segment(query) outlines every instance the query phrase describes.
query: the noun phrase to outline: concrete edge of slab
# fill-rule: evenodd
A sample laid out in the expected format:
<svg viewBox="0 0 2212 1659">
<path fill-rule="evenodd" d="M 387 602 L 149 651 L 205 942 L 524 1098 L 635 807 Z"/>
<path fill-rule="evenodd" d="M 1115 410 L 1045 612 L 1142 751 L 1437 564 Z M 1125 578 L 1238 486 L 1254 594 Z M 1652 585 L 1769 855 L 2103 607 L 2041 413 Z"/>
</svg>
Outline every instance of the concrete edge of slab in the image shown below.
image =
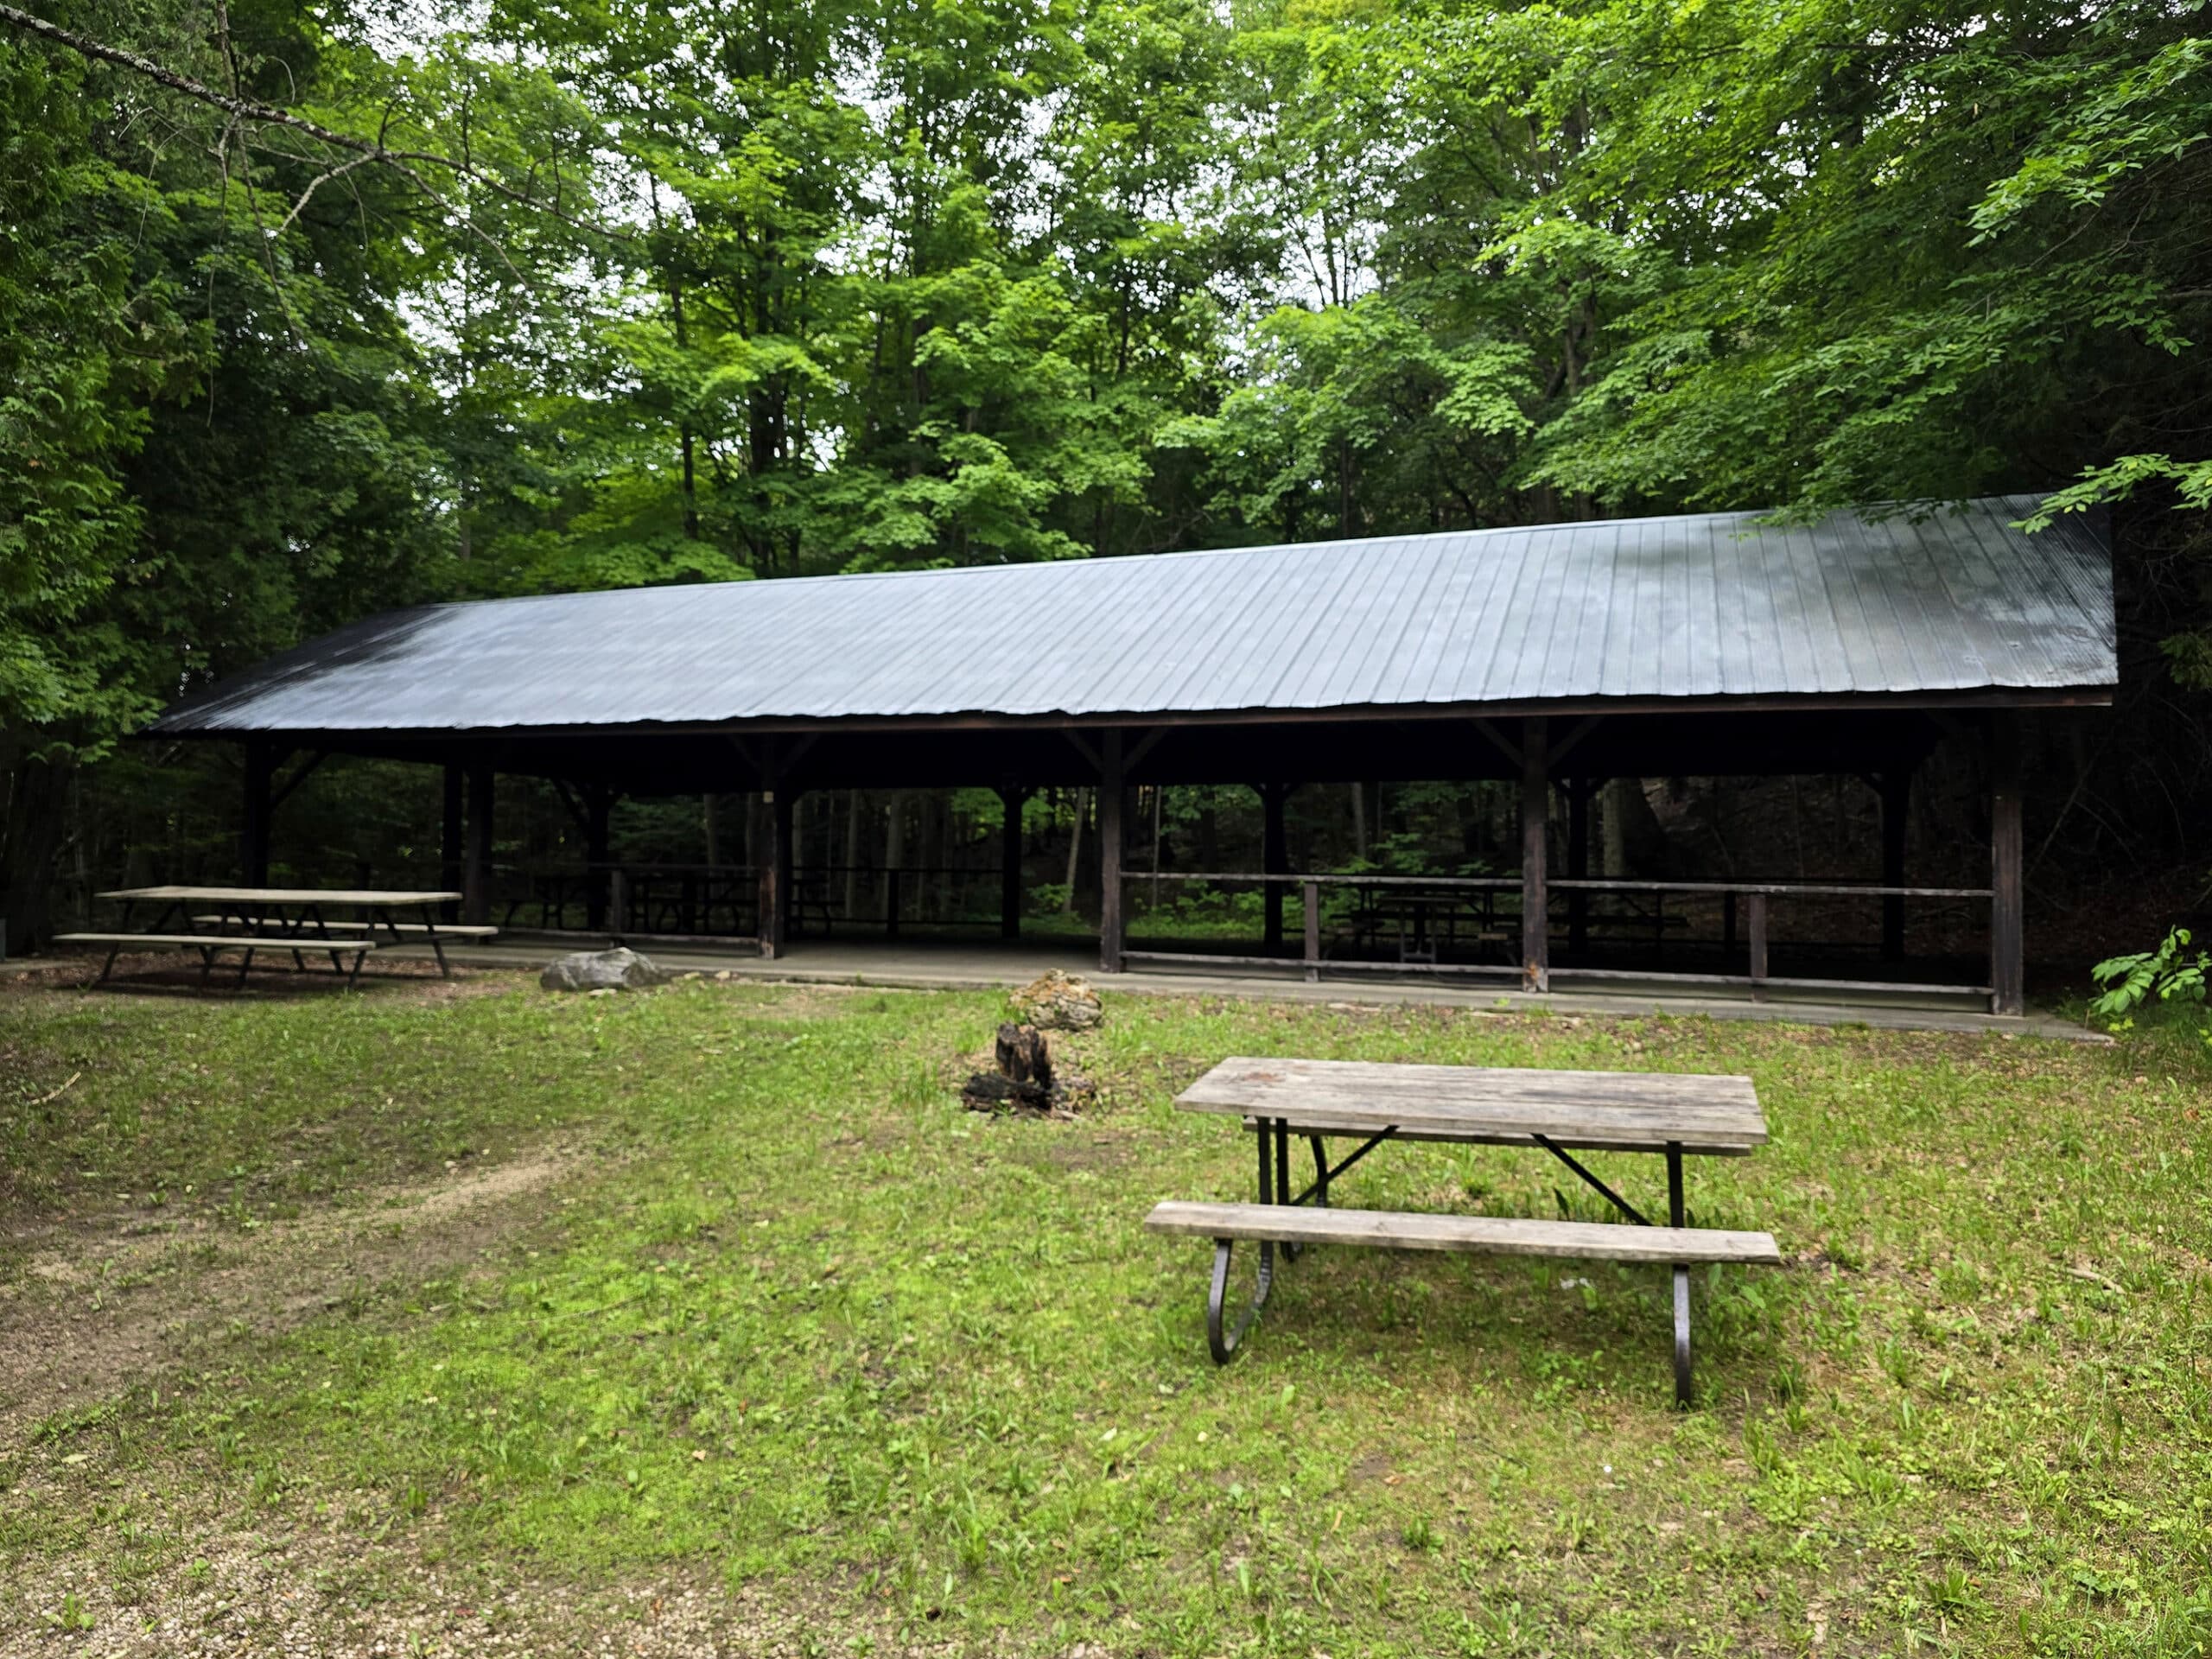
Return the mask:
<svg viewBox="0 0 2212 1659">
<path fill-rule="evenodd" d="M 1243 997 L 1313 1003 L 1447 1006 L 1483 1012 L 1623 1018 L 1675 1017 L 2028 1037 L 2106 1046 L 2114 1040 L 2106 1034 L 2046 1014 L 2006 1017 L 1971 1011 L 1887 1005 L 1747 1001 L 1658 994 L 1532 994 L 1516 990 L 1402 982 L 1310 982 L 1265 975 L 1129 972 L 1094 977 L 1103 987 L 1136 995 Z M 689 962 L 690 952 L 677 950 L 659 953 L 676 972 L 721 973 L 753 982 L 829 985 L 894 989 L 986 991 L 1011 989 L 1026 982 L 1023 975 L 959 968 L 809 966 L 802 962 L 715 956 Z M 540 969 L 558 949 L 492 946 L 448 947 L 448 955 L 461 966 L 524 969 Z M 385 953 L 389 957 L 428 957 L 427 949 L 410 946 Z"/>
</svg>

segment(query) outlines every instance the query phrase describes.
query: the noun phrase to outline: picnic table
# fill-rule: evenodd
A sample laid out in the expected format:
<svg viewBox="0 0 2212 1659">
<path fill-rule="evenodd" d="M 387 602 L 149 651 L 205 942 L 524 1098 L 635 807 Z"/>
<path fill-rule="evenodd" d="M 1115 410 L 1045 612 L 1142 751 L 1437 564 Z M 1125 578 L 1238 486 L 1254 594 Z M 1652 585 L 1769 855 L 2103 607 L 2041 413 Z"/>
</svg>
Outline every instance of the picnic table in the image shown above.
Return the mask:
<svg viewBox="0 0 2212 1659">
<path fill-rule="evenodd" d="M 1676 1402 L 1691 1400 L 1689 1267 L 1699 1262 L 1780 1265 L 1780 1254 L 1770 1234 L 1690 1226 L 1683 1183 L 1687 1156 L 1745 1156 L 1769 1137 L 1751 1081 L 1731 1076 L 1571 1071 L 1236 1057 L 1222 1061 L 1176 1098 L 1181 1109 L 1237 1116 L 1258 1148 L 1256 1204 L 1160 1203 L 1146 1220 L 1150 1231 L 1213 1239 L 1217 1246 L 1207 1309 L 1209 1345 L 1217 1363 L 1230 1359 L 1271 1291 L 1278 1246 L 1287 1259 L 1317 1243 L 1651 1262 L 1672 1268 Z M 1332 1183 L 1387 1140 L 1514 1146 L 1546 1151 L 1626 1218 L 1611 1223 L 1330 1208 Z M 1662 1156 L 1668 1178 L 1667 1225 L 1658 1225 L 1573 1154 L 1592 1150 Z M 1256 1294 L 1232 1330 L 1224 1325 L 1232 1246 L 1240 1239 L 1259 1243 Z M 1294 1194 L 1289 1144 L 1294 1135 L 1308 1141 L 1316 1175 Z M 1360 1144 L 1332 1166 L 1327 1142 L 1349 1137 Z"/>
<path fill-rule="evenodd" d="M 121 951 L 135 945 L 197 949 L 202 958 L 201 982 L 204 985 L 218 953 L 231 950 L 242 953 L 237 983 L 243 983 L 257 951 L 289 950 L 296 969 L 306 970 L 306 953 L 329 955 L 334 972 L 345 972 L 349 986 L 355 982 L 365 956 L 382 944 L 428 942 L 443 975 L 451 976 L 442 944 L 449 939 L 490 937 L 496 928 L 442 922 L 438 908 L 463 896 L 444 891 L 157 886 L 102 892 L 98 897 L 122 904 L 122 925 L 117 931 L 59 934 L 55 942 L 106 944 L 108 954 L 97 983 L 105 983 Z M 133 930 L 133 913 L 155 904 L 160 906 L 150 922 Z M 168 931 L 180 916 L 194 931 Z M 353 912 L 334 919 L 330 912 Z"/>
</svg>

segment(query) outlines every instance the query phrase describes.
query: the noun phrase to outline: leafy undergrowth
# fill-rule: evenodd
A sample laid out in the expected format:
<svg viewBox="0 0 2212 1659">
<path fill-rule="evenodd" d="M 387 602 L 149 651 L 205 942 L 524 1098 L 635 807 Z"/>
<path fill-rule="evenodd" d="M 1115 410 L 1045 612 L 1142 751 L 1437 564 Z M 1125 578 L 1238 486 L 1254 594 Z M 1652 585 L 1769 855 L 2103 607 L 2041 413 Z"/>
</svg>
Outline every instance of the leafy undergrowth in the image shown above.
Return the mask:
<svg viewBox="0 0 2212 1659">
<path fill-rule="evenodd" d="M 143 1202 L 152 1182 L 232 1211 L 331 1200 L 459 1155 L 498 1160 L 555 1124 L 598 1147 L 534 1218 L 468 1271 L 384 1286 L 280 1333 L 239 1330 L 215 1362 L 45 1423 L 0 1456 L 1 1630 L 83 1616 L 114 1630 L 175 1630 L 213 1537 L 283 1535 L 308 1603 L 332 1629 L 375 1629 L 425 1570 L 526 1626 L 512 1586 L 697 1584 L 743 1605 L 805 1610 L 792 1651 L 899 1647 L 1150 1653 L 2200 1652 L 2212 1637 L 2212 1419 L 2197 1351 L 2207 1325 L 2204 1077 L 2183 1034 L 2104 1049 L 1988 1037 L 1110 997 L 1108 1027 L 1078 1042 L 1102 1100 L 1077 1122 L 982 1119 L 959 1108 L 949 1058 L 980 1046 L 1001 1010 L 990 996 L 763 990 L 691 981 L 644 997 L 162 1005 L 39 992 L 0 1001 L 0 1036 L 33 1099 L 77 1070 L 83 1081 L 9 1131 L 17 1209 Z M 1751 1074 L 1776 1136 L 1757 1156 L 1693 1164 L 1697 1219 L 1773 1230 L 1791 1264 L 1699 1277 L 1699 1408 L 1671 1409 L 1665 1276 L 1617 1266 L 1322 1251 L 1287 1267 L 1243 1357 L 1217 1370 L 1204 1351 L 1205 1245 L 1141 1232 L 1156 1198 L 1244 1195 L 1249 1151 L 1227 1121 L 1174 1113 L 1174 1089 L 1229 1052 Z M 1598 1217 L 1597 1203 L 1537 1154 L 1390 1146 L 1345 1178 L 1338 1202 Z M 1655 1196 L 1656 1160 L 1592 1160 L 1630 1195 Z"/>
</svg>

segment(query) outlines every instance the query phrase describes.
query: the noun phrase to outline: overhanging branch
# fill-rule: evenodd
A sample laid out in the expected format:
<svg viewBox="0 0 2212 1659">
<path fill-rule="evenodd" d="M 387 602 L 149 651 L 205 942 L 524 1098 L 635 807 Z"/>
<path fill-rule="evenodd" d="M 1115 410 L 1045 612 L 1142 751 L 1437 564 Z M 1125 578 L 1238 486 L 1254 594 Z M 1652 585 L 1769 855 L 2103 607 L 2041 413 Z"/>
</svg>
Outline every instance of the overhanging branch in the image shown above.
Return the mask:
<svg viewBox="0 0 2212 1659">
<path fill-rule="evenodd" d="M 614 240 L 630 240 L 626 233 L 596 223 L 578 219 L 484 171 L 471 161 L 435 151 L 399 148 L 340 131 L 276 105 L 225 92 L 141 55 L 71 30 L 0 0 L 0 24 L 61 47 L 86 58 L 119 67 L 174 92 L 228 114 L 235 120 L 293 130 L 360 158 L 348 168 L 369 162 L 391 168 L 442 203 L 444 199 L 429 187 L 416 168 L 426 166 L 444 169 L 517 205 L 586 232 Z"/>
</svg>

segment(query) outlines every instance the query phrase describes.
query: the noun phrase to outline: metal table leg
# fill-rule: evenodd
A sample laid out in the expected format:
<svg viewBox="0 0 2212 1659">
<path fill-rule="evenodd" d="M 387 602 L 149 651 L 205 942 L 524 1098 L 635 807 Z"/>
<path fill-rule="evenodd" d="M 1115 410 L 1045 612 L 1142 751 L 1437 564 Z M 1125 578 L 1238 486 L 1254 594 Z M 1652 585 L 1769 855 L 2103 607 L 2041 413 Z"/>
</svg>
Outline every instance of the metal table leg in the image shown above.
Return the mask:
<svg viewBox="0 0 2212 1659">
<path fill-rule="evenodd" d="M 1675 1398 L 1678 1408 L 1688 1408 L 1692 1402 L 1692 1356 L 1690 1326 L 1690 1271 L 1688 1264 L 1675 1263 L 1672 1270 L 1675 1349 Z M 1683 1179 L 1682 1149 L 1679 1142 L 1668 1142 L 1666 1153 L 1669 1177 L 1670 1226 L 1680 1230 L 1687 1225 Z"/>
</svg>

